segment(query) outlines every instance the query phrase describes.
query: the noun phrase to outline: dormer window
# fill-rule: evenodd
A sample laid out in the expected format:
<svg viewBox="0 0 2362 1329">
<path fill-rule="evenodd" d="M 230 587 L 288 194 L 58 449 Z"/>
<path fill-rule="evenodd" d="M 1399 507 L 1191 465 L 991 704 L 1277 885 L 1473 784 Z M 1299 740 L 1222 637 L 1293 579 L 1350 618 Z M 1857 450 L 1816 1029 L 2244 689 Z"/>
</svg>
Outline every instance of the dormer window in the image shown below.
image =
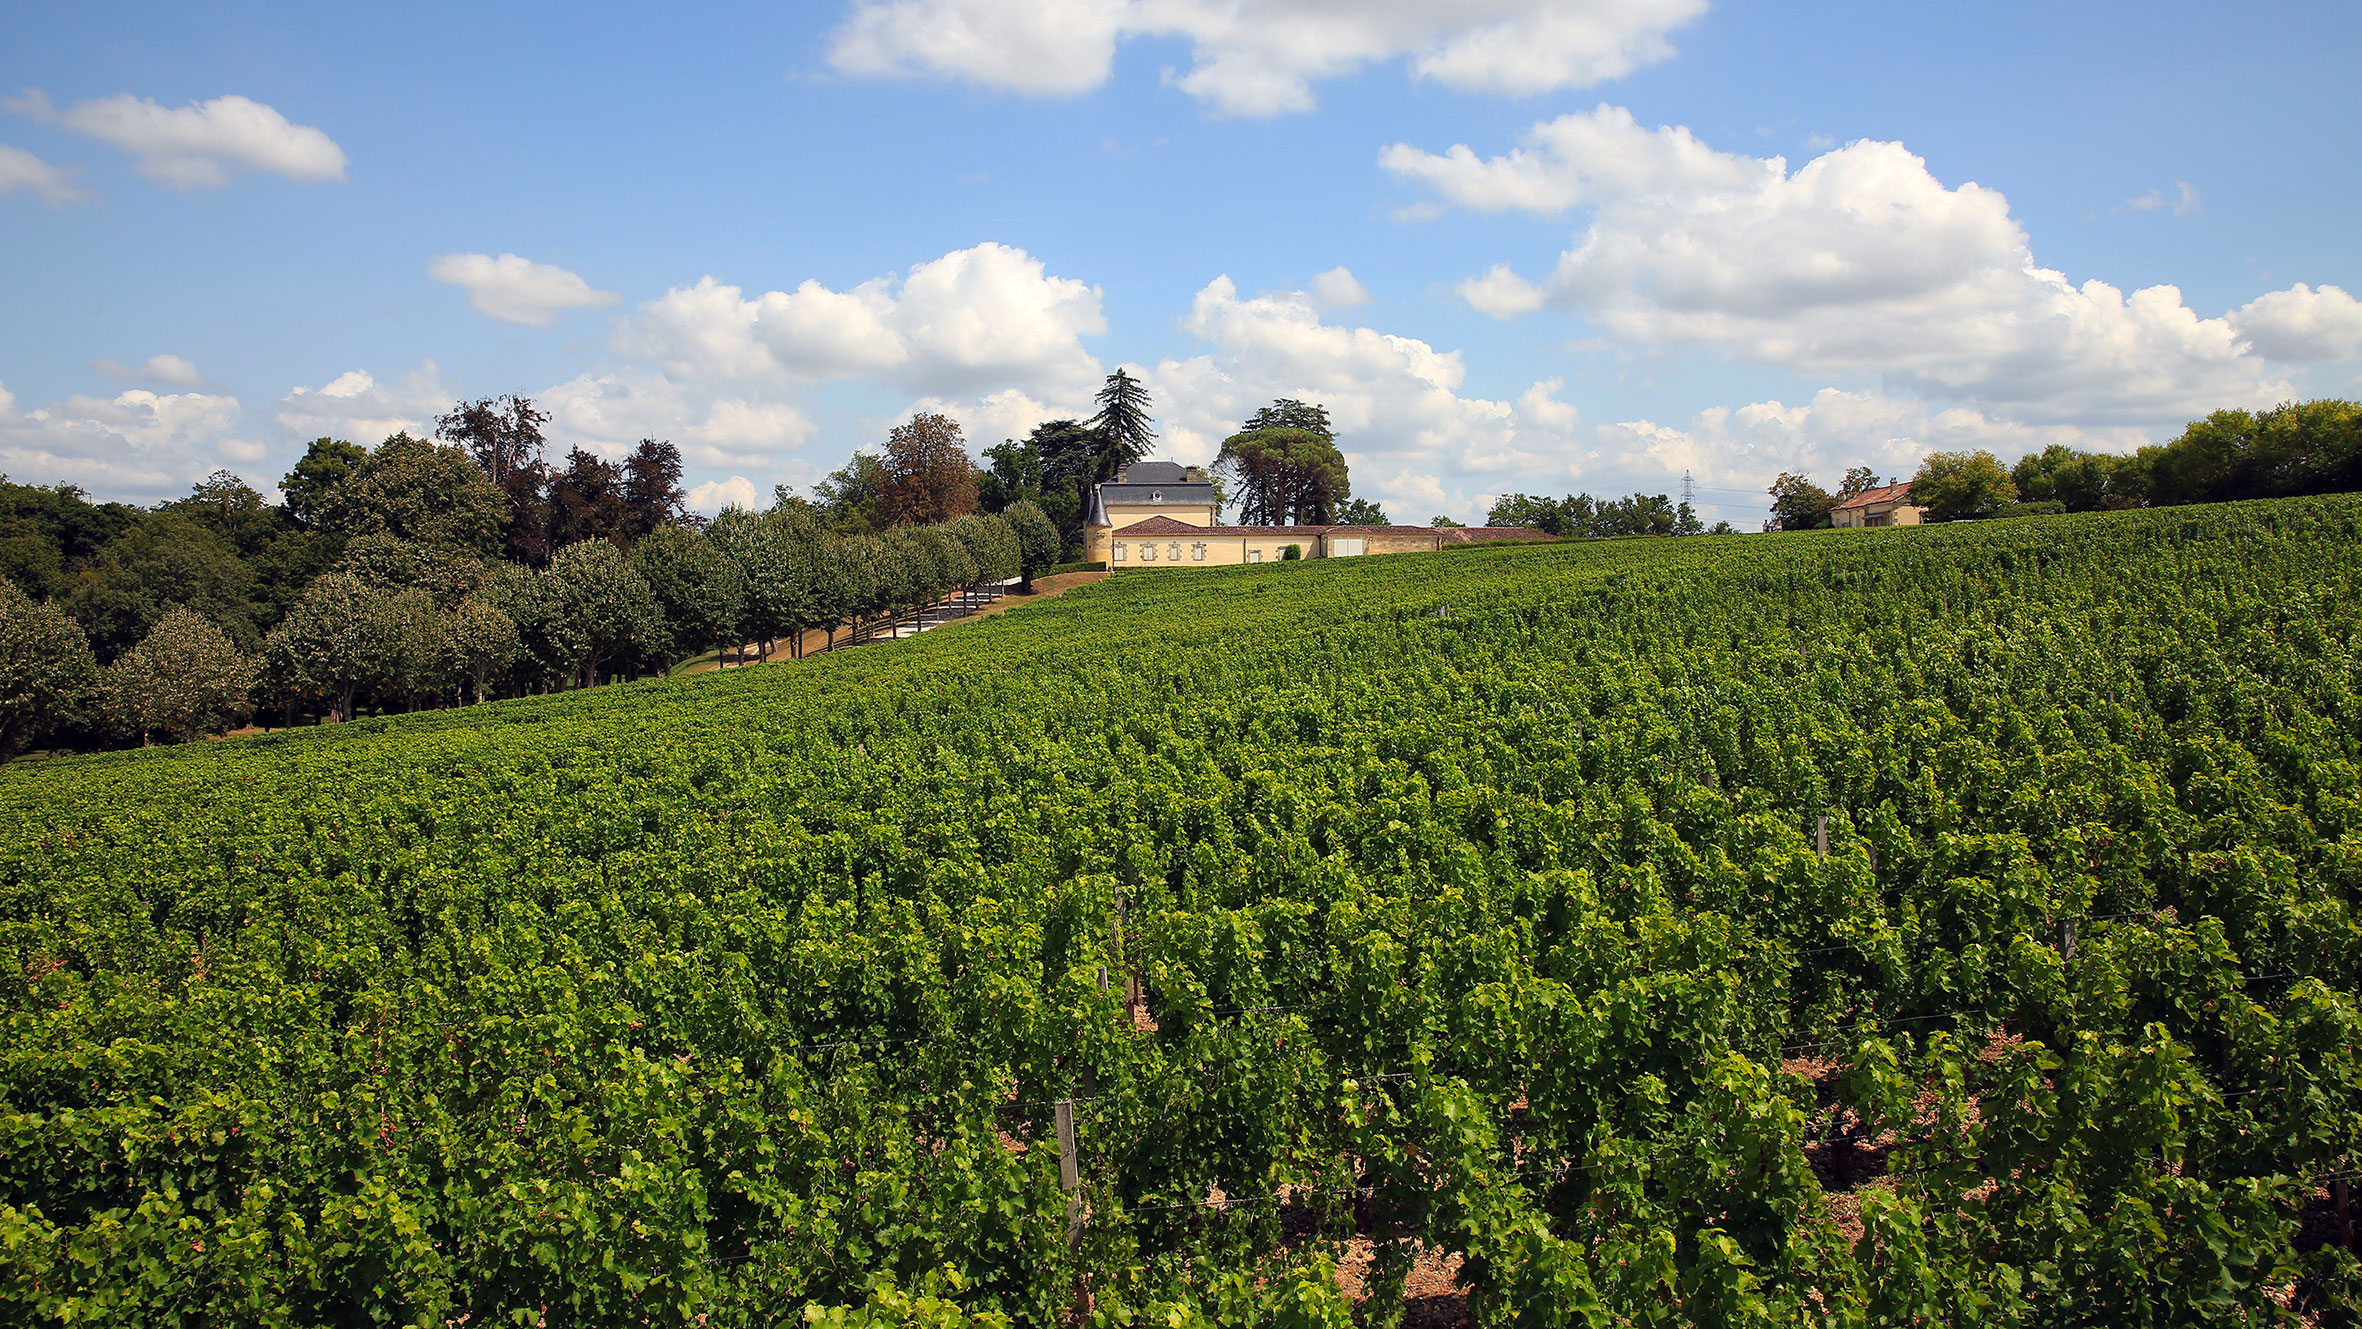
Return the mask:
<svg viewBox="0 0 2362 1329">
<path fill-rule="evenodd" d="M 1152 503 L 1161 503 L 1164 497 L 1161 490 L 1152 491 L 1151 499 Z"/>
</svg>

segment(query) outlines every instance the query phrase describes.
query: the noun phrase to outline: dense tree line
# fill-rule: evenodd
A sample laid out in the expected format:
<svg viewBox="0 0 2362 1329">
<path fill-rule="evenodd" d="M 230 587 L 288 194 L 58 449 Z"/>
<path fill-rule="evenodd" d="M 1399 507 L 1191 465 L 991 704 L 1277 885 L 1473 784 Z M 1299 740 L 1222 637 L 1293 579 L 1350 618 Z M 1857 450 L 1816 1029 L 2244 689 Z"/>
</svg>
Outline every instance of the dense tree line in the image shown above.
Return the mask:
<svg viewBox="0 0 2362 1329">
<path fill-rule="evenodd" d="M 1926 457 L 1910 482 L 1910 498 L 1932 521 L 2129 509 L 2362 490 L 2362 403 L 2325 398 L 2261 411 L 2224 410 L 2189 424 L 2177 438 L 2125 455 L 2091 452 L 2053 444 L 2006 467 L 1990 451 L 1938 452 Z M 1772 484 L 1773 511 L 1765 529 L 1792 530 L 1828 527 L 1836 504 L 1881 483 L 1867 468 L 1854 468 L 1833 495 L 1804 476 L 1784 473 Z"/>
<path fill-rule="evenodd" d="M 314 441 L 282 482 L 279 504 L 224 471 L 154 509 L 93 502 L 74 488 L 0 484 L 0 759 L 32 747 L 182 741 L 258 719 L 279 724 L 483 701 L 659 673 L 704 652 L 801 653 L 806 632 L 867 636 L 963 587 L 1046 571 L 1059 555 L 1057 528 L 1036 504 L 1017 500 L 991 516 L 975 513 L 976 476 L 950 420 L 923 414 L 895 430 L 881 465 L 876 528 L 846 534 L 826 509 L 781 491 L 769 510 L 728 509 L 709 524 L 685 512 L 678 450 L 649 439 L 618 463 L 575 448 L 558 467 L 542 460 L 541 413 L 522 397 L 464 403 L 437 423 L 445 442 L 395 434 L 371 450 L 333 438 Z"/>
<path fill-rule="evenodd" d="M 1729 523 L 1718 523 L 1710 532 L 1688 502 L 1675 503 L 1668 495 L 1635 494 L 1619 499 L 1577 494 L 1555 499 L 1518 493 L 1501 497 L 1488 512 L 1487 525 L 1530 527 L 1560 538 L 1601 538 L 1639 536 L 1683 536 L 1730 531 Z"/>
</svg>

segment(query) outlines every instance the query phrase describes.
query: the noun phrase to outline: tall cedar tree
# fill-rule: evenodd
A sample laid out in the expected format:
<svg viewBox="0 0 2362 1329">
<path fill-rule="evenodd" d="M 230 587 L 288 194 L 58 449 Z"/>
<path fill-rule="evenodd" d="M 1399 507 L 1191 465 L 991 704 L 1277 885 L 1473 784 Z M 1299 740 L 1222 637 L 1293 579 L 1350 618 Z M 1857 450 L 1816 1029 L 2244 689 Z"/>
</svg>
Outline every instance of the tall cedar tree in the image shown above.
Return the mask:
<svg viewBox="0 0 2362 1329">
<path fill-rule="evenodd" d="M 879 496 L 879 519 L 887 526 L 935 524 L 975 510 L 978 500 L 977 469 L 967 453 L 958 424 L 941 414 L 920 413 L 891 432 L 881 463 L 883 473 Z"/>
<path fill-rule="evenodd" d="M 1095 398 L 1100 410 L 1086 423 L 1100 437 L 1098 479 L 1112 478 L 1116 471 L 1147 456 L 1157 437 L 1148 410 L 1152 402 L 1144 386 L 1120 368 L 1108 376 Z"/>
<path fill-rule="evenodd" d="M 551 417 L 535 408 L 529 399 L 512 394 L 500 398 L 463 402 L 436 421 L 438 436 L 464 445 L 507 499 L 508 515 L 504 530 L 504 551 L 509 558 L 535 567 L 547 564 L 552 548 L 547 490 L 550 478 L 543 456 L 545 441 L 540 427 Z"/>
</svg>

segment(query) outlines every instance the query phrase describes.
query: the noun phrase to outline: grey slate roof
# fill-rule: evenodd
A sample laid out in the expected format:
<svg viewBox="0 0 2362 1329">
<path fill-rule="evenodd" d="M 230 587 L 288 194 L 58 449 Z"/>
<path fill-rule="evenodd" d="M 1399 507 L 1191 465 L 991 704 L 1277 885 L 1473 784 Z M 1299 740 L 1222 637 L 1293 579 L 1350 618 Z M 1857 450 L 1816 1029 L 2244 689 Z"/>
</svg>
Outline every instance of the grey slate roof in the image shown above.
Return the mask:
<svg viewBox="0 0 2362 1329">
<path fill-rule="evenodd" d="M 1210 504 L 1215 501 L 1212 484 L 1176 481 L 1171 483 L 1105 482 L 1095 487 L 1095 501 L 1107 505 L 1190 504 Z"/>
<path fill-rule="evenodd" d="M 1168 485 L 1188 483 L 1188 468 L 1178 463 L 1155 461 L 1142 461 L 1130 465 L 1124 473 L 1124 481 L 1131 484 Z"/>
</svg>

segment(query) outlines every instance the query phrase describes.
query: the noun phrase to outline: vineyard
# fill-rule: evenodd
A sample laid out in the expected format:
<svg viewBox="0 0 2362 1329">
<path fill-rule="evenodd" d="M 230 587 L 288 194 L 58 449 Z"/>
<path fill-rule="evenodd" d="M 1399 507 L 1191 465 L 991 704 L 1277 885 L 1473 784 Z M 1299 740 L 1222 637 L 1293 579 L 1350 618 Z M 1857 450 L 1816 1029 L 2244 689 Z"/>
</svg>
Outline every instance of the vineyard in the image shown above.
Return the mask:
<svg viewBox="0 0 2362 1329">
<path fill-rule="evenodd" d="M 1413 1260 L 1448 1254 L 1479 1325 L 2355 1324 L 2362 1305 L 2349 1187 L 2362 1166 L 2362 502 L 2348 496 L 1875 531 L 1500 548 L 1135 577 L 896 645 L 762 668 L 0 771 L 0 1319 L 131 1325 L 1383 1324 L 1400 1321 Z"/>
</svg>

